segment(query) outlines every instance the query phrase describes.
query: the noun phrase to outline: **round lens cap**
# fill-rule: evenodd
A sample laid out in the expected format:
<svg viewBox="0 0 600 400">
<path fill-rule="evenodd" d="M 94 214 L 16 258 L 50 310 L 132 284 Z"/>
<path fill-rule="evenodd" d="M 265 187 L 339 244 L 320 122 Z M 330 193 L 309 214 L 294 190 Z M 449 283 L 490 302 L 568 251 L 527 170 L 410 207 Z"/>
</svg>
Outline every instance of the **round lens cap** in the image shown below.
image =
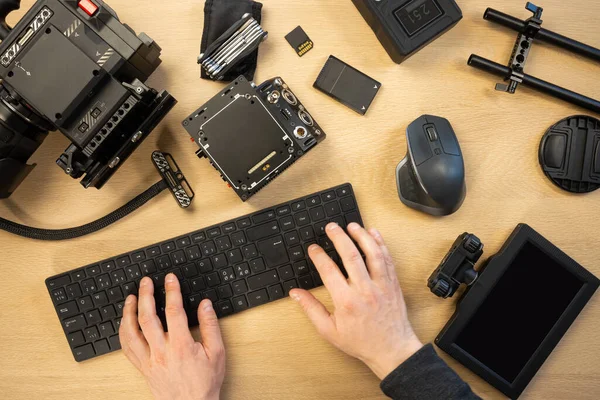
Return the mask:
<svg viewBox="0 0 600 400">
<path fill-rule="evenodd" d="M 600 120 L 589 116 L 578 115 L 563 119 L 548 129 L 541 141 L 539 151 L 539 162 L 546 176 L 556 185 L 566 191 L 574 193 L 588 193 L 600 188 Z"/>
</svg>

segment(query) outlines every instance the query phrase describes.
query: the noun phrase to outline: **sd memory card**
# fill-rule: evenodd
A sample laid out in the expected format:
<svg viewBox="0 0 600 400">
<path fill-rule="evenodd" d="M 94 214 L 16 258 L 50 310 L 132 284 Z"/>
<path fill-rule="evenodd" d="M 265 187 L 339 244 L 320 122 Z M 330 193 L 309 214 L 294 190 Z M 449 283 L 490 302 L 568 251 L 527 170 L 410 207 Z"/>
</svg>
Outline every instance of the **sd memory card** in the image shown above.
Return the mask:
<svg viewBox="0 0 600 400">
<path fill-rule="evenodd" d="M 287 35 L 285 37 L 288 42 L 294 49 L 300 57 L 301 57 L 309 51 L 314 47 L 313 43 L 302 28 L 300 25 Z"/>
<path fill-rule="evenodd" d="M 375 80 L 333 56 L 330 56 L 313 86 L 323 92 L 362 115 L 365 115 L 378 92 L 381 86 L 379 82 Z"/>
</svg>

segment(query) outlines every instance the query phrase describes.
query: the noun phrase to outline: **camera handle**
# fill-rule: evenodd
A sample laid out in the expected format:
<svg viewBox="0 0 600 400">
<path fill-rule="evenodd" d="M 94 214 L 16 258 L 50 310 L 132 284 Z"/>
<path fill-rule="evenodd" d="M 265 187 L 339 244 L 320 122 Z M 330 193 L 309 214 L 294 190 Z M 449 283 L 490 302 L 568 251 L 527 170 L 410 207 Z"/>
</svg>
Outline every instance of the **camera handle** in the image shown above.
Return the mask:
<svg viewBox="0 0 600 400">
<path fill-rule="evenodd" d="M 12 29 L 6 22 L 6 17 L 12 12 L 19 9 L 21 4 L 21 0 L 0 0 L 0 39 L 3 40 L 7 37 Z"/>
</svg>

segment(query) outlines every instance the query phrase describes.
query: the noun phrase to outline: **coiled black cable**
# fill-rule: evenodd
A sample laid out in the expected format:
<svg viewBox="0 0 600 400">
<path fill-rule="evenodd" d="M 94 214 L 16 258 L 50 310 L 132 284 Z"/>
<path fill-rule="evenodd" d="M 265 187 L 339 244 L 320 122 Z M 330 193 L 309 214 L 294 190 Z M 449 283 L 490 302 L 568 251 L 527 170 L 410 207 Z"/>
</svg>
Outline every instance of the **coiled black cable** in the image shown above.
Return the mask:
<svg viewBox="0 0 600 400">
<path fill-rule="evenodd" d="M 0 229 L 19 236 L 32 239 L 47 241 L 57 241 L 71 239 L 81 237 L 96 232 L 109 226 L 133 212 L 155 197 L 169 186 L 164 180 L 161 180 L 123 206 L 109 214 L 95 221 L 75 228 L 59 229 L 55 230 L 35 228 L 16 223 L 0 217 Z"/>
</svg>

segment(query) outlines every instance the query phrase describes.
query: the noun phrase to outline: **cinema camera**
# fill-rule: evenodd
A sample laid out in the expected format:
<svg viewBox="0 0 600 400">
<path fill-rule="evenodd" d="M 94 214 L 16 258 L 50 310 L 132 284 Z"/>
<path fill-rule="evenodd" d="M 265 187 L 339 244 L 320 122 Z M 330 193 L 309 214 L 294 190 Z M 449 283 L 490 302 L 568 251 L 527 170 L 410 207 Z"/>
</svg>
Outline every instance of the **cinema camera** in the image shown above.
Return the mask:
<svg viewBox="0 0 600 400">
<path fill-rule="evenodd" d="M 173 107 L 177 102 L 166 90 L 160 93 L 144 84 L 160 64 L 161 48 L 143 32 L 138 37 L 129 26 L 120 22 L 116 13 L 101 0 L 38 0 L 13 29 L 5 21 L 7 15 L 20 7 L 20 0 L 0 0 L 0 78 L 0 199 L 9 197 L 36 165 L 27 165 L 28 160 L 43 142 L 49 131 L 59 130 L 72 142 L 56 162 L 71 178 L 78 179 L 85 175 L 81 182 L 85 188 L 94 187 L 100 189 Z"/>
</svg>

